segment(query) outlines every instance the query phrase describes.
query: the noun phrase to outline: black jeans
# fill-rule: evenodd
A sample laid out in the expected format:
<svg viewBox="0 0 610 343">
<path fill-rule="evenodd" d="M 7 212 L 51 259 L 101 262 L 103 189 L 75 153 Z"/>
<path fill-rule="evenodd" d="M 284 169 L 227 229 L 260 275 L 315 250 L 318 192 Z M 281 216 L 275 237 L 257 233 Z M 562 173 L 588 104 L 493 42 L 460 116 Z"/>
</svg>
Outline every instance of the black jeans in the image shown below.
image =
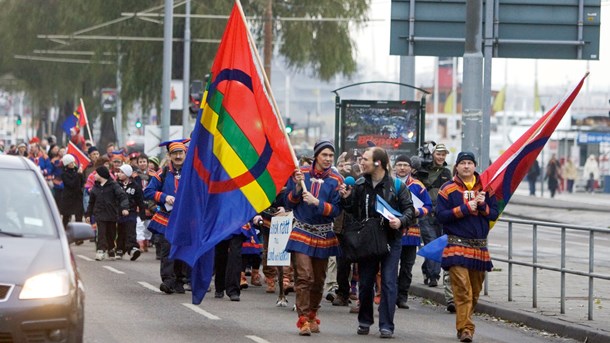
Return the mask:
<svg viewBox="0 0 610 343">
<path fill-rule="evenodd" d="M 338 288 L 335 294 L 342 296 L 345 300 L 349 299 L 350 293 L 350 275 L 352 263 L 348 261 L 342 256 L 336 256 L 337 266 L 337 280 Z M 342 240 L 342 235 L 337 236 L 340 241 Z"/>
<path fill-rule="evenodd" d="M 117 251 L 121 251 L 124 253 L 129 252 L 133 247 L 140 248 L 136 238 L 136 221 L 127 221 L 125 222 L 119 222 L 117 226 Z"/>
<path fill-rule="evenodd" d="M 160 275 L 163 282 L 173 286 L 176 284 L 184 284 L 187 277 L 189 266 L 184 262 L 180 260 L 169 259 L 169 255 L 171 247 L 170 243 L 163 234 L 158 234 L 158 245 L 160 249 L 161 260 L 160 267 Z"/>
<path fill-rule="evenodd" d="M 419 222 L 421 237 L 425 245 L 429 243 L 442 235 L 442 227 L 437 221 L 435 217 L 427 216 L 419 220 Z M 425 259 L 422 265 L 422 272 L 425 278 L 439 280 L 440 276 L 441 265 L 440 263 L 430 259 Z"/>
<path fill-rule="evenodd" d="M 215 259 L 214 263 L 215 267 L 215 292 L 222 292 L 226 291 L 227 296 L 240 295 L 240 280 L 242 265 L 241 248 L 243 241 L 243 235 L 234 235 L 234 236 L 217 244 L 215 248 Z"/>
<path fill-rule="evenodd" d="M 114 250 L 115 246 L 115 242 L 117 226 L 116 222 L 112 221 L 96 221 L 97 225 L 97 250 L 110 251 Z"/>
<path fill-rule="evenodd" d="M 400 259 L 400 267 L 398 277 L 398 297 L 397 302 L 406 301 L 408 300 L 408 293 L 412 280 L 412 270 L 416 257 L 417 246 L 402 246 L 402 249 Z"/>
<path fill-rule="evenodd" d="M 374 323 L 374 308 L 373 304 L 374 290 L 377 274 L 381 266 L 381 281 L 382 287 L 380 304 L 378 308 L 379 316 L 379 329 L 394 332 L 394 316 L 396 308 L 397 290 L 397 273 L 401 250 L 401 239 L 389 240 L 390 251 L 387 255 L 379 259 L 360 261 L 358 266 L 359 270 L 360 284 L 359 294 L 360 306 L 358 317 L 358 322 L 360 326 L 369 327 Z"/>
</svg>

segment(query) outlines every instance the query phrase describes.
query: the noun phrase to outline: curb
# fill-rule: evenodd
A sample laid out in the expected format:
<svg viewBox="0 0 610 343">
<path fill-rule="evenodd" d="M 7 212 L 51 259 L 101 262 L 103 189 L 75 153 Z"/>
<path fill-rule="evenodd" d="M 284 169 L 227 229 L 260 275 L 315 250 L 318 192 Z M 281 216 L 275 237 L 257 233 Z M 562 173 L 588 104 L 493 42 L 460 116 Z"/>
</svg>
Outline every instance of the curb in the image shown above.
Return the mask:
<svg viewBox="0 0 610 343">
<path fill-rule="evenodd" d="M 509 309 L 480 298 L 476 308 L 476 312 L 483 313 L 506 320 L 517 323 L 522 323 L 528 327 L 553 333 L 563 337 L 567 337 L 588 343 L 605 343 L 610 342 L 610 332 L 597 329 L 553 318 L 537 315 L 520 310 Z M 446 305 L 445 298 L 443 293 L 441 283 L 438 288 L 433 288 L 412 284 L 409 291 L 410 295 L 425 298 L 440 304 Z"/>
<path fill-rule="evenodd" d="M 583 342 L 592 343 L 605 343 L 610 342 L 610 332 L 597 329 L 557 319 L 536 315 L 520 310 L 514 310 L 505 308 L 485 300 L 479 299 L 475 312 L 483 313 L 506 320 L 517 323 L 522 323 L 529 327 L 536 329 L 545 331 L 556 334 L 562 337 L 569 337 Z M 441 291 L 426 286 L 414 285 L 412 284 L 409 290 L 409 294 L 428 299 L 440 304 L 445 305 L 445 296 L 442 291 L 442 284 L 439 284 Z"/>
</svg>

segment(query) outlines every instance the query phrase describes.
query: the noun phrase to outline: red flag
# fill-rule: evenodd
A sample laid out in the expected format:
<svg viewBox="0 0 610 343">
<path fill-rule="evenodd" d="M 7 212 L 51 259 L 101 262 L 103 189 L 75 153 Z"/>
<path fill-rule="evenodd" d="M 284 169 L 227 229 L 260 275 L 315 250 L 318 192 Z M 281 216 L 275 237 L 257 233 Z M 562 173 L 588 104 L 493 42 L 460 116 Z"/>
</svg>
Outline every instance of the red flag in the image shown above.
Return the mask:
<svg viewBox="0 0 610 343">
<path fill-rule="evenodd" d="M 236 3 L 233 9 L 219 47 L 202 101 L 201 110 L 193 131 L 192 138 L 184 164 L 178 190 L 165 235 L 172 245 L 170 257 L 185 261 L 192 266 L 191 286 L 193 303 L 198 304 L 202 301 L 212 277 L 214 246 L 233 233 L 257 214 L 270 206 L 295 168 L 290 146 L 263 86 L 253 57 L 246 24 Z"/>
<path fill-rule="evenodd" d="M 76 115 L 78 119 L 78 125 L 79 127 L 83 127 L 87 125 L 87 120 L 86 115 L 83 104 L 81 103 L 80 103 L 76 111 Z"/>
<path fill-rule="evenodd" d="M 492 164 L 481 174 L 481 181 L 487 191 L 493 191 L 498 201 L 499 211 L 501 214 L 515 190 L 523 179 L 550 137 L 578 94 L 588 74 L 588 72 L 575 87 L 571 92 L 566 95 L 563 99 L 552 108 L 530 128 L 514 143 Z"/>
<path fill-rule="evenodd" d="M 67 149 L 67 153 L 68 153 L 74 156 L 78 162 L 79 166 L 83 168 L 87 167 L 90 163 L 91 161 L 86 154 L 79 149 L 75 144 L 70 141 L 68 144 Z"/>
</svg>

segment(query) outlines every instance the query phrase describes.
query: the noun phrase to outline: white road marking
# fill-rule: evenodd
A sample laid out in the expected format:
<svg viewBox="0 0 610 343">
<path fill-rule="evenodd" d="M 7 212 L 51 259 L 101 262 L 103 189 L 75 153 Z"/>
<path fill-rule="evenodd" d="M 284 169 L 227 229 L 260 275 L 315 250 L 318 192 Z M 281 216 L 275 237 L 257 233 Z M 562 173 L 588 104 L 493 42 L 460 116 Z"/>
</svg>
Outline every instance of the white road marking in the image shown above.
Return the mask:
<svg viewBox="0 0 610 343">
<path fill-rule="evenodd" d="M 160 289 L 159 288 L 152 285 L 146 282 L 140 281 L 138 281 L 139 284 L 144 287 L 148 289 L 158 293 L 162 293 Z"/>
<path fill-rule="evenodd" d="M 82 259 L 90 262 L 94 260 L 86 256 L 82 255 L 77 255 L 78 257 Z"/>
<path fill-rule="evenodd" d="M 104 266 L 102 267 L 108 270 L 117 274 L 125 274 L 125 273 L 112 267 L 108 266 Z"/>
<path fill-rule="evenodd" d="M 245 337 L 254 341 L 254 342 L 261 343 L 268 343 L 270 342 L 266 340 L 257 336 L 251 335 L 250 335 L 245 336 Z"/>
<path fill-rule="evenodd" d="M 206 311 L 195 305 L 188 303 L 182 303 L 184 306 L 204 316 L 209 319 L 214 320 L 220 320 L 221 318 L 210 313 Z"/>
</svg>

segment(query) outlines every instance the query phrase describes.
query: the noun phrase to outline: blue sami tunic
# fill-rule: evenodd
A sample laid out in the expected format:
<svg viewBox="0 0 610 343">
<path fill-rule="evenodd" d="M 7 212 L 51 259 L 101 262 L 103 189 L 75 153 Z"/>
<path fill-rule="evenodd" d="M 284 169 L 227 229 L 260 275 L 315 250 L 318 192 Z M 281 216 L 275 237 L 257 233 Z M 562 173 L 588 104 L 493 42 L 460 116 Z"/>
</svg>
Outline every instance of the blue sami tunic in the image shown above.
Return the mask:
<svg viewBox="0 0 610 343">
<path fill-rule="evenodd" d="M 294 178 L 289 179 L 286 191 L 286 207 L 293 210 L 295 221 L 285 251 L 302 253 L 312 257 L 322 259 L 338 255 L 340 252 L 338 239 L 332 229 L 333 220 L 341 213 L 339 187 L 343 182 L 343 178 L 338 172 L 331 168 L 321 172 L 315 170 L 314 165 L 300 168 L 305 178 L 305 184 L 310 193 L 320 201 L 318 206 L 306 204 L 302 200 L 302 194 L 296 192 L 296 186 Z M 306 226 L 332 228 L 317 234 L 303 227 Z"/>
<path fill-rule="evenodd" d="M 154 200 L 159 206 L 159 210 L 155 213 L 148 226 L 148 230 L 155 233 L 164 234 L 169 220 L 170 213 L 165 206 L 165 203 L 167 196 L 176 196 L 179 178 L 175 176 L 176 172 L 171 163 L 169 163 L 164 176 L 163 173 L 165 168 L 161 169 L 149 179 L 149 183 L 144 190 L 144 198 L 147 200 Z"/>
<path fill-rule="evenodd" d="M 480 240 L 487 239 L 490 228 L 490 221 L 495 221 L 499 215 L 496 198 L 493 192 L 486 192 L 485 203 L 478 206 L 475 211 L 471 211 L 467 205 L 468 199 L 474 199 L 483 188 L 479 175 L 475 173 L 476 181 L 472 189 L 468 189 L 459 177 L 455 176 L 452 181 L 447 182 L 441 187 L 437 201 L 436 215 L 439 222 L 443 224 L 444 233 L 467 240 L 472 239 Z M 449 243 L 444 250 L 441 267 L 446 270 L 455 265 L 479 271 L 490 271 L 493 267 L 487 246 L 481 247 L 475 247 Z"/>
<path fill-rule="evenodd" d="M 408 187 L 413 197 L 416 197 L 423 202 L 423 207 L 419 208 L 419 213 L 418 218 L 422 218 L 429 214 L 432 210 L 432 203 L 429 195 L 423 183 L 409 175 L 405 181 L 406 186 Z M 421 243 L 421 237 L 419 224 L 409 225 L 408 229 L 404 230 L 401 240 L 401 245 L 406 246 L 419 246 Z"/>
</svg>

